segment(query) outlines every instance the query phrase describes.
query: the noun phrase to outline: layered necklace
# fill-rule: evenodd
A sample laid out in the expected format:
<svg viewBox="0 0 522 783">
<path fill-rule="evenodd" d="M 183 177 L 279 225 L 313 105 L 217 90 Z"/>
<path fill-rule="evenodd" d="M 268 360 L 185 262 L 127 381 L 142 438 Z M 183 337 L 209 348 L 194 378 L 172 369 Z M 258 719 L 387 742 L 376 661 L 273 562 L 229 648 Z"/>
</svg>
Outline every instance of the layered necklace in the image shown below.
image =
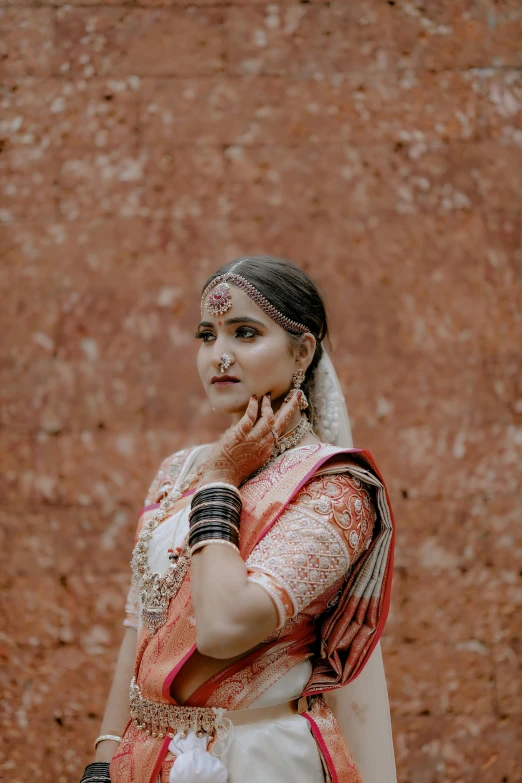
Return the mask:
<svg viewBox="0 0 522 783">
<path fill-rule="evenodd" d="M 145 525 L 139 535 L 132 555 L 131 564 L 134 583 L 140 594 L 142 609 L 142 621 L 151 636 L 166 622 L 169 603 L 179 590 L 190 565 L 190 558 L 187 535 L 182 546 L 174 550 L 169 550 L 169 566 L 164 576 L 151 571 L 148 561 L 148 551 L 153 532 L 167 517 L 174 506 L 182 496 L 204 474 L 205 462 L 199 468 L 188 475 L 178 488 L 174 488 L 160 503 L 159 508 Z M 275 461 L 277 457 L 300 442 L 311 428 L 309 421 L 303 416 L 298 425 L 276 441 L 274 449 L 269 459 L 250 476 L 248 480 L 259 474 Z"/>
<path fill-rule="evenodd" d="M 297 426 L 276 441 L 273 452 L 268 460 L 249 477 L 249 480 L 257 476 L 268 467 L 283 453 L 289 449 L 295 447 L 311 429 L 311 424 L 305 417 L 301 417 L 301 419 Z"/>
</svg>

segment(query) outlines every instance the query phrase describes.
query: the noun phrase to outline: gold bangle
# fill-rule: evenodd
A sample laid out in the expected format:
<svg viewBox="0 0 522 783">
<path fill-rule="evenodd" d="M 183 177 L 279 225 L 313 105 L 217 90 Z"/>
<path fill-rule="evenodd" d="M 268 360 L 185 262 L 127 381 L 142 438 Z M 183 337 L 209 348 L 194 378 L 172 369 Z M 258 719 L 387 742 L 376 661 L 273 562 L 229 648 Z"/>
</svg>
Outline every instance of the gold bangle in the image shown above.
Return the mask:
<svg viewBox="0 0 522 783">
<path fill-rule="evenodd" d="M 208 545 L 217 544 L 226 545 L 235 549 L 239 554 L 240 550 L 236 545 L 231 542 L 220 539 L 207 539 L 199 542 L 193 546 L 190 550 L 190 554 L 191 556 L 197 551 L 201 548 Z"/>
<path fill-rule="evenodd" d="M 98 744 L 99 744 L 104 741 L 108 740 L 117 742 L 121 742 L 122 738 L 120 736 L 109 734 L 105 734 L 107 735 L 101 735 L 95 740 L 94 744 L 94 748 L 96 751 Z"/>
</svg>

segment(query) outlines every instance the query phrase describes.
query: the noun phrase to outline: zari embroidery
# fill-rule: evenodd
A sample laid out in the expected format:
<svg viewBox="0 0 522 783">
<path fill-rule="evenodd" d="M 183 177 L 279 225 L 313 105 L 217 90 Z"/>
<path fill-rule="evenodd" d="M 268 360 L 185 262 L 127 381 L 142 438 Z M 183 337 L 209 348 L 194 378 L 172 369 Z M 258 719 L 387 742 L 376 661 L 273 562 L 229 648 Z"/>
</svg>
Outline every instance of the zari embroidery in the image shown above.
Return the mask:
<svg viewBox="0 0 522 783">
<path fill-rule="evenodd" d="M 370 543 L 376 515 L 371 496 L 360 480 L 347 474 L 336 474 L 315 477 L 303 487 L 273 527 L 255 548 L 246 562 L 247 568 L 264 572 L 272 578 L 273 585 L 278 584 L 286 590 L 293 604 L 294 615 L 301 611 L 346 573 L 351 564 Z"/>
<path fill-rule="evenodd" d="M 187 456 L 189 449 L 185 449 L 174 453 L 164 460 L 161 465 L 149 488 L 145 504 L 146 505 L 159 502 L 173 489 L 174 485 Z"/>
<path fill-rule="evenodd" d="M 301 489 L 294 501 L 302 507 L 306 507 L 318 514 L 327 517 L 340 528 L 344 540 L 348 543 L 351 562 L 370 545 L 373 528 L 377 516 L 370 493 L 361 480 L 348 474 L 344 474 L 328 475 L 316 477 Z"/>
<path fill-rule="evenodd" d="M 257 568 L 272 576 L 285 587 L 292 601 L 295 615 L 301 611 L 345 573 L 350 564 L 346 546 L 341 537 L 326 521 L 317 516 L 292 505 L 281 517 L 276 524 L 258 544 L 246 562 L 247 568 L 252 569 Z"/>
</svg>

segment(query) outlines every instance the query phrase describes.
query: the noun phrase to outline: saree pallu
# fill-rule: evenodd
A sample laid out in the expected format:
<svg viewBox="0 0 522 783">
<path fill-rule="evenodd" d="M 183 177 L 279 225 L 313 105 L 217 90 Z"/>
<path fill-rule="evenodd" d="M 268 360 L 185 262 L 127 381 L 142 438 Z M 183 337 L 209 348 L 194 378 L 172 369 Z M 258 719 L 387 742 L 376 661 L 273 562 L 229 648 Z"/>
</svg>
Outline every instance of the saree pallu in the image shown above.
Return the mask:
<svg viewBox="0 0 522 783">
<path fill-rule="evenodd" d="M 321 473 L 349 472 L 352 476 L 374 487 L 378 514 L 371 544 L 347 573 L 347 578 L 330 588 L 301 613 L 240 660 L 212 677 L 197 689 L 186 702 L 186 706 L 219 707 L 229 710 L 246 709 L 298 664 L 312 658 L 312 673 L 302 692 L 308 699 L 308 708 L 302 715 L 309 723 L 323 762 L 326 780 L 338 783 L 360 783 L 360 777 L 334 716 L 319 694 L 344 686 L 360 673 L 381 635 L 389 607 L 393 550 L 393 518 L 385 486 L 369 452 L 321 445 L 302 447 L 286 454 L 272 466 L 242 486 L 241 555 L 245 561 L 256 545 L 267 533 L 296 494 L 310 478 Z M 189 572 L 170 604 L 166 623 L 151 637 L 143 627 L 138 638 L 135 678 L 144 698 L 164 704 L 175 704 L 170 693 L 171 683 L 196 648 L 195 622 L 191 602 Z M 112 783 L 155 783 L 160 773 L 164 776 L 169 739 L 148 736 L 129 723 L 111 765 Z M 178 503 L 178 510 L 190 503 L 191 493 L 187 493 Z"/>
</svg>

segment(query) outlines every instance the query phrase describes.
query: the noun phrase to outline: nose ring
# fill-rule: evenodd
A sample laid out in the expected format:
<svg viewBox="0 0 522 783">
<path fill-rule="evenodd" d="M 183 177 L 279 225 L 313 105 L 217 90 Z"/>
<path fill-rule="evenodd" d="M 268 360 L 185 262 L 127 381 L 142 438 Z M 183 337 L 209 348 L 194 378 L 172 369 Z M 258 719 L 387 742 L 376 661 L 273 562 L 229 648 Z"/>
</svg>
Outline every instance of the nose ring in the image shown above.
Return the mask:
<svg viewBox="0 0 522 783">
<path fill-rule="evenodd" d="M 227 354 L 226 353 L 221 356 L 219 360 L 220 362 L 220 371 L 222 375 L 230 366 L 232 362 L 231 357 Z"/>
</svg>

